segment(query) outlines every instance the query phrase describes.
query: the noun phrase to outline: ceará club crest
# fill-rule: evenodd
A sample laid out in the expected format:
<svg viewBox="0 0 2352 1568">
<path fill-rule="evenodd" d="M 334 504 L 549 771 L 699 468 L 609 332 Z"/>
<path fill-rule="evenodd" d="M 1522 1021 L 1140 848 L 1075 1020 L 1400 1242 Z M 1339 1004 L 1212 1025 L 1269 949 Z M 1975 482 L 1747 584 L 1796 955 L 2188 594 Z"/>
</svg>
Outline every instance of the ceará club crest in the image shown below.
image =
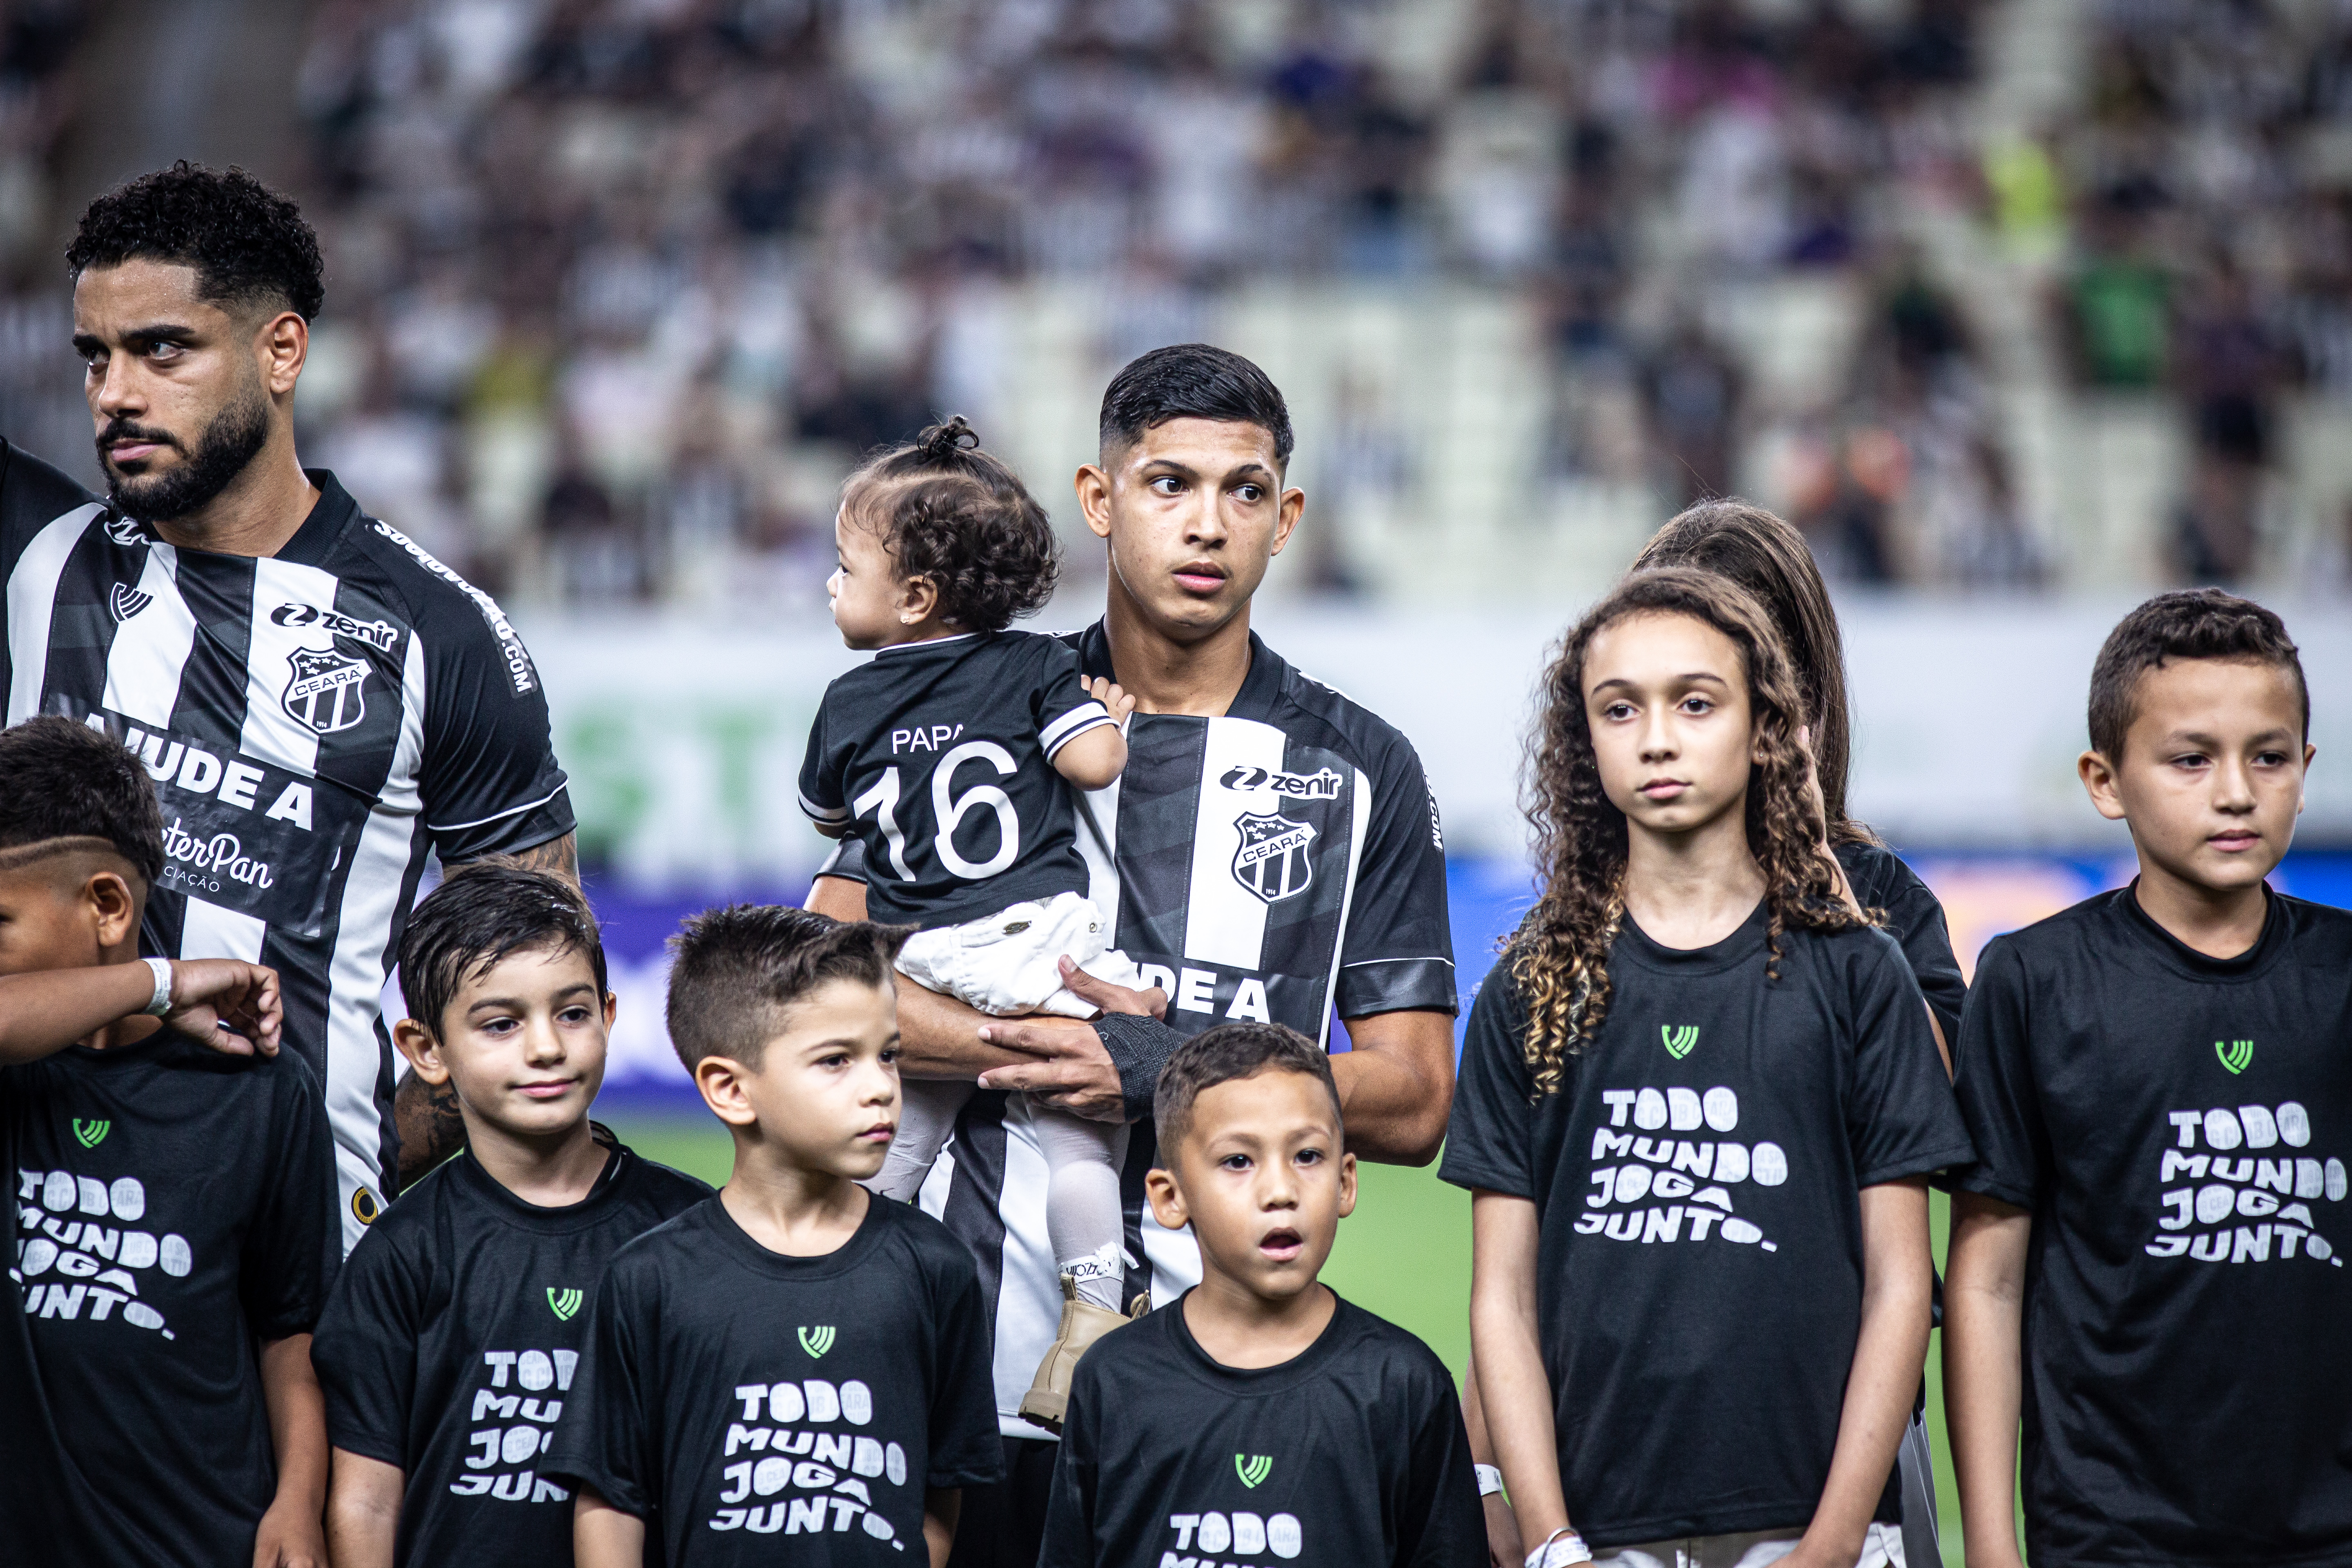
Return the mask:
<svg viewBox="0 0 2352 1568">
<path fill-rule="evenodd" d="M 1268 904 L 1305 892 L 1312 882 L 1312 862 L 1307 849 L 1317 836 L 1315 826 L 1272 813 L 1244 813 L 1234 820 L 1241 840 L 1233 863 L 1233 873 L 1239 885 Z"/>
<path fill-rule="evenodd" d="M 298 648 L 289 654 L 291 675 L 281 700 L 283 708 L 291 718 L 322 736 L 356 727 L 364 718 L 364 682 L 371 668 L 363 659 L 335 647 L 326 650 Z"/>
</svg>

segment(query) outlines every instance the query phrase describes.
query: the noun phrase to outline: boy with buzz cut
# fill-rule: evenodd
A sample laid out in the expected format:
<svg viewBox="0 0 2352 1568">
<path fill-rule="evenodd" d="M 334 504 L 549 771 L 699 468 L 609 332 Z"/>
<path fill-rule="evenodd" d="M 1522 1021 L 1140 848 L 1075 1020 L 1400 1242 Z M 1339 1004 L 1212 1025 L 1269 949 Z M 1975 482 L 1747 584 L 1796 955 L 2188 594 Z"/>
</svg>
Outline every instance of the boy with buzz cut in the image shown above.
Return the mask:
<svg viewBox="0 0 2352 1568">
<path fill-rule="evenodd" d="M 141 960 L 136 948 L 143 901 L 163 870 L 162 823 L 153 789 L 139 760 L 103 732 L 47 716 L 0 733 L 0 1148 L 15 1167 L 11 1285 L 0 1297 L 0 1383 L 12 1395 L 0 1431 L 0 1469 L 12 1478 L 4 1550 L 11 1561 L 271 1568 L 320 1562 L 328 1451 L 310 1343 L 339 1256 L 331 1142 L 315 1080 L 299 1052 L 278 1049 L 282 1007 L 275 973 L 243 962 Z M 16 1477 L 55 1489 L 38 1524 L 19 1516 Z"/>
<path fill-rule="evenodd" d="M 2034 1563 L 2352 1564 L 2352 1279 L 2346 1168 L 2352 1152 L 2352 914 L 2280 895 L 2264 882 L 2288 849 L 2311 759 L 2308 696 L 2296 648 L 2276 614 L 2210 588 L 2157 596 L 2123 619 L 2097 656 L 2080 774 L 2099 813 L 2128 824 L 2139 866 L 2136 880 L 1987 946 L 1964 1010 L 1956 1090 L 1980 1159 L 1958 1179 L 1946 1292 L 1945 1388 L 1970 1568 L 2018 1568 L 2012 1484 L 2022 1418 L 2025 1541 Z"/>
<path fill-rule="evenodd" d="M 594 1294 L 588 1345 L 571 1394 L 577 1414 L 561 1428 L 542 1470 L 577 1482 L 573 1546 L 580 1568 L 727 1568 L 735 1564 L 943 1566 L 955 1531 L 961 1489 L 994 1481 L 1001 1462 L 984 1302 L 971 1254 L 937 1222 L 911 1206 L 874 1198 L 861 1184 L 879 1172 L 897 1125 L 899 1098 L 893 961 L 907 931 L 776 907 L 734 906 L 690 919 L 674 944 L 667 1017 L 673 1045 L 735 1142 L 734 1170 L 720 1193 L 619 1250 Z"/>
<path fill-rule="evenodd" d="M 487 1562 L 560 1565 L 572 1560 L 572 1491 L 541 1470 L 541 1454 L 560 1427 L 586 1334 L 585 1299 L 620 1246 L 709 1196 L 706 1184 L 637 1156 L 588 1118 L 602 1080 L 615 1005 L 594 916 L 568 879 L 495 858 L 455 873 L 419 905 L 400 938 L 399 970 L 409 1016 L 394 1028 L 394 1042 L 427 1086 L 453 1089 L 467 1133 L 463 1150 L 415 1184 L 377 1220 L 346 1263 L 313 1342 L 334 1455 L 327 1524 L 336 1568 L 385 1568 Z"/>
<path fill-rule="evenodd" d="M 1160 1225 L 1198 1237 L 1203 1279 L 1176 1301 L 1098 1341 L 1077 1367 L 1052 1485 L 1040 1568 L 1224 1568 L 1224 1564 L 1274 1562 L 1486 1568 L 1488 1544 L 1468 1439 L 1450 1373 L 1415 1337 L 1341 1300 L 1317 1278 L 1356 1196 L 1355 1156 L 1344 1152 L 1340 1105 L 1328 1057 L 1287 1026 L 1254 1022 L 1219 1025 L 1177 1047 L 1158 1081 L 1154 1109 L 1160 1164 L 1147 1175 L 1148 1198 Z"/>
</svg>

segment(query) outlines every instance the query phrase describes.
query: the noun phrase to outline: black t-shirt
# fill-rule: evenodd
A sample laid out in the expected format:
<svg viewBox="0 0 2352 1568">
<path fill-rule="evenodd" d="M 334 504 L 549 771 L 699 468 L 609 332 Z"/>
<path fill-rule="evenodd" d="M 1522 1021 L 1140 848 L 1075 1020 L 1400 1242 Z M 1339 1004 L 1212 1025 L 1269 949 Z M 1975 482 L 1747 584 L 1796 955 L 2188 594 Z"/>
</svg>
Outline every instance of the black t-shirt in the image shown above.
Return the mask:
<svg viewBox="0 0 2352 1568">
<path fill-rule="evenodd" d="M 226 1057 L 168 1028 L 139 1043 L 96 1052 L 78 1046 L 36 1062 L 0 1069 L 0 1110 L 16 1168 L 17 1254 L 6 1309 L 27 1331 L 46 1410 L 11 1411 L 0 1426 L 0 1466 L 50 1465 L 47 1457 L 12 1453 L 52 1425 L 63 1449 L 75 1514 L 101 1561 L 209 1567 L 248 1558 L 258 1521 L 276 1494 L 276 1464 L 256 1345 L 310 1331 L 325 1300 L 340 1249 L 329 1136 L 319 1089 L 304 1060 L 289 1049 L 274 1058 Z"/>
<path fill-rule="evenodd" d="M 2352 1218 L 2346 1206 L 2352 1147 L 2352 913 L 2273 894 L 2258 944 L 2231 961 L 2200 955 L 2154 924 L 2129 889 L 2103 894 L 1989 945 L 1979 962 L 1962 1031 L 1957 1092 L 1980 1159 L 1954 1184 L 2032 1212 L 2023 1317 L 2023 1481 L 2028 1546 L 2035 1563 L 2352 1563 Z"/>
<path fill-rule="evenodd" d="M 1941 1026 L 1948 1047 L 1956 1049 L 1967 986 L 1952 946 L 1944 912 L 1935 895 L 1901 858 L 1882 845 L 1847 844 L 1835 847 L 1834 853 L 1863 908 L 1882 910 L 1886 917 L 1885 930 L 1897 940 L 1929 1006 Z"/>
<path fill-rule="evenodd" d="M 1015 903 L 1087 890 L 1087 870 L 1077 847 L 1072 798 L 1051 760 L 1069 740 L 1113 721 L 1087 688 L 1076 654 L 1055 637 L 996 631 L 890 647 L 829 685 L 812 731 L 799 786 L 803 808 L 822 825 L 850 824 L 864 846 L 871 919 L 938 927 L 976 919 Z"/>
<path fill-rule="evenodd" d="M 792 1258 L 769 1251 L 743 1232 L 715 1196 L 620 1249 L 596 1291 L 589 1347 L 574 1384 L 575 1418 L 562 1427 L 541 1473 L 571 1478 L 646 1521 L 669 1568 L 779 1562 L 825 1565 L 921 1563 L 924 1493 L 995 1481 L 1003 1461 L 990 1382 L 990 1342 L 976 1273 L 968 1251 L 935 1221 L 909 1206 L 874 1200 L 851 1240 L 824 1258 Z"/>
<path fill-rule="evenodd" d="M 572 1514 L 569 1489 L 534 1472 L 567 1403 L 588 1327 L 587 1301 L 613 1253 L 627 1241 L 709 1197 L 707 1184 L 614 1145 L 592 1193 L 575 1205 L 549 1208 L 523 1202 L 465 1152 L 432 1172 L 386 1210 L 349 1259 L 318 1327 L 312 1355 L 326 1398 L 329 1437 L 333 1446 L 398 1467 L 407 1475 L 395 1563 L 436 1565 L 466 1560 L 557 1563 L 570 1561 Z"/>
<path fill-rule="evenodd" d="M 1891 936 L 1875 930 L 1784 932 L 1778 980 L 1767 979 L 1767 911 L 1762 905 L 1737 932 L 1708 948 L 1667 950 L 1627 921 L 1610 955 L 1612 996 L 1597 1038 L 1567 1064 L 1560 1091 L 1536 1100 L 1523 1050 L 1526 1008 L 1507 964 L 1496 966 L 1477 999 L 1467 1033 L 1441 1174 L 1452 1183 L 1533 1199 L 1539 1214 L 1538 1313 L 1570 1516 L 1594 1546 L 1806 1525 L 1827 1478 L 1860 1322 L 1863 1264 L 1859 1189 L 1966 1163 L 1970 1152 L 1912 974 Z M 1874 1517 L 1899 1518 L 1892 1477 Z"/>
<path fill-rule="evenodd" d="M 1226 1562 L 1485 1568 L 1486 1537 L 1465 1429 L 1449 1373 L 1419 1339 L 1343 1300 L 1314 1344 L 1289 1362 L 1265 1369 L 1232 1369 L 1213 1362 L 1189 1333 L 1181 1300 L 1097 1342 L 1078 1366 L 1055 1473 L 1039 1568 L 1216 1568 Z"/>
</svg>

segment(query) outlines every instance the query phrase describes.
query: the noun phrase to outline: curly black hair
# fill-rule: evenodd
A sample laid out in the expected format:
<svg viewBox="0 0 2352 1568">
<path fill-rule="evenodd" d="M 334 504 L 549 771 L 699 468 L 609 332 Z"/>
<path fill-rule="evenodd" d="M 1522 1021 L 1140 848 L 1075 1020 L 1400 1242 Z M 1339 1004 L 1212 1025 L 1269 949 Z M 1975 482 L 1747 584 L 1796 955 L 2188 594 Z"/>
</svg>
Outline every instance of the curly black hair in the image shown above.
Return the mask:
<svg viewBox="0 0 2352 1568">
<path fill-rule="evenodd" d="M 938 584 L 940 619 L 967 631 L 992 632 L 1040 611 L 1052 597 L 1058 580 L 1060 548 L 1045 512 L 1006 464 L 980 447 L 978 436 L 961 416 L 951 416 L 946 423 L 927 427 L 916 440 L 877 453 L 851 477 L 844 488 L 844 514 L 880 535 L 901 580 L 929 579 Z"/>
<path fill-rule="evenodd" d="M 152 886 L 163 871 L 163 826 L 156 794 L 140 760 L 110 735 L 55 714 L 35 718 L 0 732 L 0 853 L 59 839 L 89 838 L 105 841 Z"/>
<path fill-rule="evenodd" d="M 184 161 L 121 184 L 89 204 L 66 256 L 70 279 L 77 280 L 90 268 L 111 268 L 136 258 L 187 265 L 195 268 L 202 298 L 246 305 L 277 305 L 314 321 L 323 304 L 323 265 L 316 234 L 293 201 L 271 190 L 236 166 L 223 172 Z"/>
<path fill-rule="evenodd" d="M 582 892 L 561 875 L 528 867 L 509 857 L 489 857 L 455 870 L 415 909 L 398 941 L 398 965 L 403 998 L 410 1016 L 438 1038 L 444 1034 L 446 1014 L 464 984 L 517 952 L 579 952 L 588 961 L 601 995 L 608 987 L 607 962 L 595 917 Z"/>
</svg>

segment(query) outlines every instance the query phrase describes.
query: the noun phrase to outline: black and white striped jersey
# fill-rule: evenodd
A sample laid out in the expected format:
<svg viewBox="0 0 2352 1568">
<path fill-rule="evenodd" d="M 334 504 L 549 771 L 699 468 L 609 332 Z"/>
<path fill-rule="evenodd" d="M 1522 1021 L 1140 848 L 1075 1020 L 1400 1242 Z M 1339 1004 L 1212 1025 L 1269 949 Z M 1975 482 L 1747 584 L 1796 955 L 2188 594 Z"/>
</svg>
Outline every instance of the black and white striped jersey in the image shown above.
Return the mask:
<svg viewBox="0 0 2352 1568">
<path fill-rule="evenodd" d="M 226 956 L 273 965 L 282 976 L 286 1039 L 310 1059 L 322 1084 L 334 1136 L 347 1247 L 379 1209 L 397 1155 L 391 1115 L 394 1058 L 378 1000 L 429 852 L 451 862 L 530 847 L 570 832 L 573 822 L 537 670 L 497 604 L 386 524 L 365 515 L 329 472 L 310 471 L 321 500 L 278 554 L 264 559 L 176 549 L 96 501 L 58 470 L 0 441 L 0 668 L 7 723 L 58 713 L 108 730 L 140 755 L 156 784 L 164 826 L 164 872 L 148 900 L 142 946 L 162 956 Z"/>
<path fill-rule="evenodd" d="M 870 919 L 932 929 L 980 919 L 1020 902 L 1087 890 L 1088 872 L 1077 848 L 1070 793 L 1051 761 L 1068 741 L 1114 721 L 1089 691 L 1073 651 L 1054 637 L 999 630 L 889 646 L 829 685 L 814 724 L 798 785 L 802 808 L 818 824 L 855 834 L 865 850 Z"/>
<path fill-rule="evenodd" d="M 1128 725 L 1129 764 L 1113 786 L 1078 796 L 1079 837 L 1094 902 L 1114 917 L 1113 941 L 1169 994 L 1168 1023 L 1190 1034 L 1231 1018 L 1280 1021 L 1328 1045 L 1330 1021 L 1409 1009 L 1457 1011 L 1440 817 L 1417 755 L 1404 736 L 1349 698 L 1296 670 L 1252 635 L 1250 672 L 1227 714 L 1218 719 L 1138 713 Z M 971 1098 L 921 1200 L 974 1248 L 996 1315 L 995 1377 L 1004 1432 L 1036 1438 L 1016 1409 L 1057 1326 L 1060 1299 L 1044 1207 L 1048 1173 L 1022 1097 L 982 1091 Z M 1198 1250 L 1188 1234 L 1160 1230 L 1141 1203 L 1142 1179 L 1155 1154 L 1148 1121 L 1127 1129 L 1124 1176 L 1131 1258 L 1128 1293 L 1148 1287 L 1162 1304 L 1199 1279 Z M 1088 679 L 1112 676 L 1107 636 L 1099 625 L 1068 637 Z M 854 844 L 825 872 L 866 880 Z"/>
</svg>

